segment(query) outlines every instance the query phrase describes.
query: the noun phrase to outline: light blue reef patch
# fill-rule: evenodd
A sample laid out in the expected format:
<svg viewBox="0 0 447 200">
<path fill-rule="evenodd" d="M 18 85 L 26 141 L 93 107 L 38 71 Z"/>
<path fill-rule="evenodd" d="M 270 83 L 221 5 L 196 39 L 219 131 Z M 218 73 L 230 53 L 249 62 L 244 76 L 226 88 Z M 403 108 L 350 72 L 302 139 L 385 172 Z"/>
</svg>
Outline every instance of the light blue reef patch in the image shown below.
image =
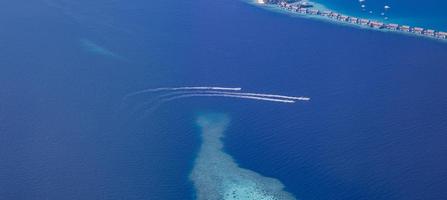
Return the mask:
<svg viewBox="0 0 447 200">
<path fill-rule="evenodd" d="M 119 55 L 118 55 L 110 50 L 99 45 L 95 43 L 90 40 L 86 39 L 80 39 L 80 41 L 79 41 L 82 48 L 83 49 L 89 53 L 98 55 L 102 56 L 116 59 L 121 60 L 126 60 L 125 58 Z"/>
<path fill-rule="evenodd" d="M 263 176 L 251 170 L 240 168 L 230 155 L 226 154 L 223 150 L 223 144 L 221 139 L 224 135 L 224 132 L 230 121 L 228 116 L 223 114 L 207 114 L 198 117 L 197 123 L 201 130 L 202 143 L 191 174 L 190 178 L 193 182 L 195 187 L 198 200 L 291 200 L 295 199 L 293 195 L 285 191 L 282 183 L 275 179 Z"/>
</svg>

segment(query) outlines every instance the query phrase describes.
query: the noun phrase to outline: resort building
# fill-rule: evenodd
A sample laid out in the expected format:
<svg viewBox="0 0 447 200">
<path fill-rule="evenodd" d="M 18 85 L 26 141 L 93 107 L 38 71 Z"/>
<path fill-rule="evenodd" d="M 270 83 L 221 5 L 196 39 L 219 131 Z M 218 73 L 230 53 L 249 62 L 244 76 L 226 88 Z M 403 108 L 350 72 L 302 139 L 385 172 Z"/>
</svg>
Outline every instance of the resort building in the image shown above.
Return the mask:
<svg viewBox="0 0 447 200">
<path fill-rule="evenodd" d="M 430 36 L 435 36 L 435 30 L 429 29 L 428 29 L 424 31 L 424 34 Z"/>
<path fill-rule="evenodd" d="M 296 12 L 296 10 L 297 12 L 300 7 L 296 5 L 293 5 L 291 9 Z"/>
<path fill-rule="evenodd" d="M 387 24 L 386 27 L 387 29 L 392 30 L 398 30 L 399 26 L 398 24 Z"/>
<path fill-rule="evenodd" d="M 412 32 L 419 34 L 422 34 L 424 30 L 423 28 L 418 27 L 414 27 L 412 30 Z"/>
<path fill-rule="evenodd" d="M 436 38 L 437 37 L 441 39 L 447 39 L 447 32 L 437 32 L 436 34 Z"/>
<path fill-rule="evenodd" d="M 323 16 L 328 17 L 333 13 L 330 11 L 323 11 L 321 14 Z"/>
<path fill-rule="evenodd" d="M 371 21 L 369 25 L 374 28 L 379 28 L 379 29 L 384 27 L 384 24 L 380 22 L 374 21 L 372 23 Z"/>
<path fill-rule="evenodd" d="M 308 10 L 309 14 L 316 15 L 317 15 L 321 12 L 319 10 L 315 9 L 312 9 Z"/>
<path fill-rule="evenodd" d="M 366 19 L 361 19 L 359 20 L 360 24 L 365 26 L 369 24 L 370 21 Z"/>
<path fill-rule="evenodd" d="M 338 13 L 332 12 L 329 17 L 335 19 L 337 19 L 339 15 Z"/>
<path fill-rule="evenodd" d="M 341 15 L 337 18 L 341 21 L 347 21 L 349 17 L 350 16 L 343 15 Z"/>
<path fill-rule="evenodd" d="M 280 7 L 286 7 L 287 3 L 285 2 L 280 2 L 279 6 L 280 4 Z"/>
<path fill-rule="evenodd" d="M 350 17 L 349 20 L 349 22 L 353 24 L 357 24 L 358 22 L 358 18 L 354 17 Z"/>
<path fill-rule="evenodd" d="M 399 28 L 401 31 L 407 32 L 410 32 L 410 26 L 404 25 Z"/>
<path fill-rule="evenodd" d="M 298 12 L 302 14 L 306 14 L 308 10 L 307 8 L 301 8 L 297 10 L 299 11 Z"/>
</svg>

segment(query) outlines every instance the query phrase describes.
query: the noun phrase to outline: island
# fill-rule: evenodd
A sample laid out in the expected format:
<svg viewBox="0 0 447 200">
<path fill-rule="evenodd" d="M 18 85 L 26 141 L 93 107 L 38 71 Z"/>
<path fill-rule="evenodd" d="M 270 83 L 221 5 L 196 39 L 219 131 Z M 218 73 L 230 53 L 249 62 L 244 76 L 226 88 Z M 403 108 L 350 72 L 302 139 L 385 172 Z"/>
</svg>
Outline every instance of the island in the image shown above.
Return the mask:
<svg viewBox="0 0 447 200">
<path fill-rule="evenodd" d="M 341 13 L 336 12 L 326 8 L 323 5 L 313 2 L 301 0 L 256 0 L 257 4 L 273 6 L 280 8 L 284 10 L 302 15 L 335 21 L 341 23 L 348 24 L 380 30 L 385 30 L 389 31 L 406 33 L 419 36 L 423 36 L 435 39 L 439 39 L 447 42 L 447 32 L 431 29 L 420 27 L 413 27 L 408 25 L 404 25 L 392 23 L 386 23 L 374 20 L 345 15 Z"/>
</svg>

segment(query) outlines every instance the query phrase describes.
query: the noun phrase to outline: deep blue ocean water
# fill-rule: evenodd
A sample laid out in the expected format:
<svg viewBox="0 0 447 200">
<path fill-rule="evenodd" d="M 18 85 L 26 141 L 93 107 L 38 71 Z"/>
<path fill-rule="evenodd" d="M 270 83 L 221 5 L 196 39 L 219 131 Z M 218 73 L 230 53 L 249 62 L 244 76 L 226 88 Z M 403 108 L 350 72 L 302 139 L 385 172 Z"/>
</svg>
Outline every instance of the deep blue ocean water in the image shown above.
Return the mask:
<svg viewBox="0 0 447 200">
<path fill-rule="evenodd" d="M 194 189 L 188 178 L 200 143 L 194 117 L 200 112 L 227 112 L 232 120 L 225 139 L 225 149 L 243 167 L 280 180 L 297 198 L 305 200 L 334 199 L 354 200 L 363 199 L 446 199 L 447 174 L 447 106 L 445 89 L 447 69 L 447 44 L 429 39 L 365 30 L 317 21 L 291 17 L 261 9 L 239 1 L 177 1 L 120 1 L 19 0 L 0 2 L 0 67 L 0 199 L 194 199 Z M 135 106 L 146 101 L 144 97 L 126 103 L 122 98 L 128 93 L 145 88 L 192 85 L 240 86 L 250 91 L 310 96 L 313 101 L 291 105 L 227 99 L 198 98 L 172 102 L 149 114 L 134 111 Z"/>
</svg>

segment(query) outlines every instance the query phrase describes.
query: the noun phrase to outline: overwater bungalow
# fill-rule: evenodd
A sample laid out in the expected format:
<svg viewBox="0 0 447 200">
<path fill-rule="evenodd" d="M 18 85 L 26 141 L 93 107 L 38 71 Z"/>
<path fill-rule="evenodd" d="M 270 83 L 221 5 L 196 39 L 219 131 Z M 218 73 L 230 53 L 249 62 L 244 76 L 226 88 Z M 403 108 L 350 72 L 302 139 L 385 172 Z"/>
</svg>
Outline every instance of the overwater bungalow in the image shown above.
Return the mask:
<svg viewBox="0 0 447 200">
<path fill-rule="evenodd" d="M 359 22 L 360 24 L 365 26 L 369 24 L 370 21 L 366 19 L 360 19 Z"/>
<path fill-rule="evenodd" d="M 436 38 L 437 37 L 441 39 L 447 39 L 447 32 L 437 32 L 436 34 Z"/>
<path fill-rule="evenodd" d="M 435 36 L 435 30 L 429 29 L 428 29 L 424 31 L 424 35 L 433 36 Z"/>
<path fill-rule="evenodd" d="M 296 10 L 297 12 L 300 7 L 296 5 L 293 5 L 291 9 L 292 10 L 296 12 Z"/>
<path fill-rule="evenodd" d="M 339 21 L 347 21 L 349 17 L 350 16 L 344 15 L 340 15 L 338 18 Z"/>
<path fill-rule="evenodd" d="M 354 17 L 349 17 L 349 22 L 353 24 L 357 24 L 358 22 L 358 18 Z"/>
<path fill-rule="evenodd" d="M 332 12 L 329 17 L 335 19 L 337 19 L 339 15 L 338 13 Z"/>
<path fill-rule="evenodd" d="M 321 12 L 322 17 L 323 16 L 328 17 L 333 13 L 330 11 L 325 11 Z"/>
<path fill-rule="evenodd" d="M 392 30 L 398 30 L 399 26 L 398 24 L 387 24 L 386 27 L 387 29 Z"/>
<path fill-rule="evenodd" d="M 374 28 L 378 28 L 379 29 L 384 27 L 384 23 L 379 22 L 375 21 L 371 21 L 369 25 Z"/>
<path fill-rule="evenodd" d="M 424 30 L 423 28 L 418 27 L 414 27 L 412 30 L 412 32 L 419 34 L 422 34 Z"/>
<path fill-rule="evenodd" d="M 400 26 L 399 30 L 406 32 L 410 32 L 410 28 L 411 30 L 410 26 L 404 25 L 402 26 Z"/>
<path fill-rule="evenodd" d="M 299 7 L 298 12 L 302 14 L 307 14 L 308 10 L 307 8 L 300 8 Z"/>
<path fill-rule="evenodd" d="M 317 15 L 321 12 L 319 10 L 315 9 L 310 9 L 309 8 L 308 13 L 313 15 Z"/>
</svg>

